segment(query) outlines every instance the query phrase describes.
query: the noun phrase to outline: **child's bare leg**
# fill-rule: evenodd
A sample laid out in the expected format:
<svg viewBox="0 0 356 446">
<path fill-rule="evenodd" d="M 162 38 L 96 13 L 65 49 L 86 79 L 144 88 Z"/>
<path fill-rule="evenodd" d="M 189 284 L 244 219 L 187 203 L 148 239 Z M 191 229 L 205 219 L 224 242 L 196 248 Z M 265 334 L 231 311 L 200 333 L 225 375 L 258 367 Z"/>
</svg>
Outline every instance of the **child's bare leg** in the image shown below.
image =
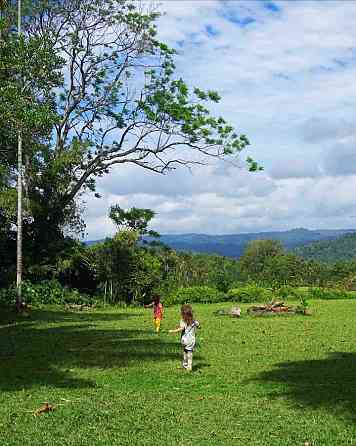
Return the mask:
<svg viewBox="0 0 356 446">
<path fill-rule="evenodd" d="M 187 354 L 187 370 L 192 371 L 192 367 L 193 353 L 192 351 L 188 351 Z"/>
<path fill-rule="evenodd" d="M 187 368 L 188 366 L 188 354 L 184 349 L 183 351 L 183 362 L 182 364 L 183 368 Z"/>
<path fill-rule="evenodd" d="M 160 319 L 155 319 L 154 322 L 155 327 L 155 331 L 158 333 L 160 331 L 160 327 L 161 321 Z"/>
</svg>

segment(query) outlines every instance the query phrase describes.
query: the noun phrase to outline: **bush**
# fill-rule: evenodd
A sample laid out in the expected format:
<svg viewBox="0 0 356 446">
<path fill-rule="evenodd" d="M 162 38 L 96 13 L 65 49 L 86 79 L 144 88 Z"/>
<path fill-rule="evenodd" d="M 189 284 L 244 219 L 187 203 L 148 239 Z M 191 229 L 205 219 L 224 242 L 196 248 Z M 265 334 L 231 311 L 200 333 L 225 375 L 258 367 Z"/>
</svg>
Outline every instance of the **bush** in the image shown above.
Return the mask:
<svg viewBox="0 0 356 446">
<path fill-rule="evenodd" d="M 352 275 L 345 278 L 341 281 L 341 285 L 348 291 L 356 291 L 356 276 L 354 275 Z"/>
<path fill-rule="evenodd" d="M 349 299 L 356 298 L 356 292 L 348 291 L 340 289 L 324 288 L 314 287 L 312 287 L 308 289 L 309 298 L 316 299 L 328 300 L 339 299 Z"/>
<path fill-rule="evenodd" d="M 5 307 L 12 306 L 15 304 L 16 296 L 16 289 L 14 288 L 3 288 L 1 289 L 0 290 L 0 307 Z"/>
<path fill-rule="evenodd" d="M 229 277 L 226 273 L 221 272 L 217 274 L 216 275 L 214 280 L 215 282 L 215 284 L 214 284 L 217 290 L 221 292 L 226 294 L 230 288 L 232 284 L 231 285 L 231 281 Z"/>
<path fill-rule="evenodd" d="M 299 287 L 295 288 L 286 286 L 279 289 L 278 296 L 284 299 L 298 300 L 311 299 L 331 300 L 338 299 L 349 299 L 356 298 L 356 292 L 352 291 L 345 290 L 341 288 L 333 288 L 311 287 Z"/>
<path fill-rule="evenodd" d="M 181 304 L 190 303 L 213 303 L 222 302 L 226 300 L 226 295 L 214 288 L 206 286 L 194 286 L 192 287 L 180 288 L 169 295 L 163 302 L 167 305 Z"/>
<path fill-rule="evenodd" d="M 51 304 L 63 304 L 67 303 L 78 304 L 90 304 L 94 303 L 94 298 L 85 294 L 81 294 L 78 290 L 65 288 L 56 280 L 52 280 L 48 281 L 44 281 L 37 284 L 33 284 L 24 280 L 22 287 L 22 293 L 23 299 L 26 303 L 34 305 Z M 16 287 L 13 286 L 7 289 L 0 289 L 0 305 L 5 306 L 14 305 L 16 298 Z"/>
<path fill-rule="evenodd" d="M 308 288 L 297 288 L 289 286 L 284 286 L 280 288 L 279 288 L 277 292 L 276 293 L 280 299 L 285 300 L 302 300 L 306 299 L 310 297 Z"/>
<path fill-rule="evenodd" d="M 260 302 L 266 302 L 270 301 L 274 299 L 273 293 L 270 289 L 264 288 L 253 284 L 249 284 L 240 288 L 236 288 L 229 290 L 228 295 L 228 300 L 245 303 Z"/>
</svg>

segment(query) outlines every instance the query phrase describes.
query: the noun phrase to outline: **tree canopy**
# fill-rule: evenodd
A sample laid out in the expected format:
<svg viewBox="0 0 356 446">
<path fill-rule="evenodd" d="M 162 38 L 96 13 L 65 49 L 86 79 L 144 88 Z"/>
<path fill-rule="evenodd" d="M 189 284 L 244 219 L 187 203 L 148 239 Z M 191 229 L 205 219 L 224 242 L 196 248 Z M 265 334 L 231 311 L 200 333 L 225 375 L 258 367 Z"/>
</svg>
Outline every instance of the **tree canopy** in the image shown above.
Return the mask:
<svg viewBox="0 0 356 446">
<path fill-rule="evenodd" d="M 156 232 L 147 228 L 150 222 L 155 215 L 155 212 L 150 209 L 142 209 L 134 207 L 130 209 L 126 210 L 122 209 L 119 205 L 114 205 L 110 207 L 109 216 L 118 228 L 120 230 L 125 229 L 135 231 L 137 232 L 139 236 L 147 235 L 155 237 L 159 237 L 159 234 Z"/>
</svg>

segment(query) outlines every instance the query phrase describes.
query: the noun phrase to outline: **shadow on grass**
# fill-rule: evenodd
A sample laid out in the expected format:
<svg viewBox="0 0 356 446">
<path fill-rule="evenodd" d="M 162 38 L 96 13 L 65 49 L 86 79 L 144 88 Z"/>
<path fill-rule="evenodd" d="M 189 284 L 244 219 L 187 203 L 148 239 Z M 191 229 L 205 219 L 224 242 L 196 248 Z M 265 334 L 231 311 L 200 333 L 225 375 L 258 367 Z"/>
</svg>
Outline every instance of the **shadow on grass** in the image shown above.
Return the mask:
<svg viewBox="0 0 356 446">
<path fill-rule="evenodd" d="M 284 362 L 279 364 L 277 369 L 261 373 L 258 377 L 258 381 L 278 383 L 286 387 L 285 391 L 274 390 L 270 395 L 270 398 L 287 398 L 291 400 L 299 407 L 316 409 L 323 408 L 334 413 L 353 420 L 356 420 L 356 389 L 355 385 L 356 369 L 356 354 L 348 352 L 335 352 L 330 354 L 328 358 L 324 359 Z"/>
<path fill-rule="evenodd" d="M 15 312 L 5 308 L 0 308 L 0 329 L 5 325 L 12 324 L 27 324 L 33 321 L 52 322 L 93 322 L 91 323 L 100 322 L 106 322 L 124 320 L 131 318 L 138 317 L 139 313 L 122 312 L 108 313 L 97 311 L 78 311 L 78 312 L 62 310 L 57 309 L 53 311 L 41 310 L 36 309 L 32 311 L 30 316 L 28 319 L 17 315 Z"/>
<path fill-rule="evenodd" d="M 211 366 L 209 363 L 203 361 L 199 361 L 196 365 L 195 361 L 193 367 L 194 371 L 199 371 L 205 368 L 207 368 Z M 201 359 L 201 357 L 200 355 L 195 355 L 194 357 L 194 361 L 196 360 L 199 359 L 197 360 Z"/>
<path fill-rule="evenodd" d="M 36 312 L 36 320 L 28 320 L 13 325 L 3 326 L 0 331 L 0 391 L 13 391 L 42 385 L 56 387 L 91 387 L 97 385 L 93 380 L 75 378 L 75 369 L 88 369 L 93 368 L 101 370 L 139 365 L 148 362 L 165 361 L 180 358 L 181 351 L 178 342 L 168 342 L 150 331 L 134 329 L 97 329 L 93 322 L 105 320 L 117 320 L 135 315 L 130 313 L 116 314 L 92 313 L 80 314 L 79 319 L 82 323 L 78 324 L 78 313 Z M 40 320 L 66 322 L 66 324 L 52 327 L 36 324 Z M 110 315 L 109 319 L 104 318 Z"/>
<path fill-rule="evenodd" d="M 96 322 L 107 322 L 131 319 L 140 316 L 138 313 L 123 312 L 108 313 L 97 311 L 77 311 L 79 312 L 60 310 L 53 311 L 37 310 L 32 311 L 32 317 L 38 321 L 51 322 L 82 322 L 82 321 L 95 323 Z"/>
</svg>

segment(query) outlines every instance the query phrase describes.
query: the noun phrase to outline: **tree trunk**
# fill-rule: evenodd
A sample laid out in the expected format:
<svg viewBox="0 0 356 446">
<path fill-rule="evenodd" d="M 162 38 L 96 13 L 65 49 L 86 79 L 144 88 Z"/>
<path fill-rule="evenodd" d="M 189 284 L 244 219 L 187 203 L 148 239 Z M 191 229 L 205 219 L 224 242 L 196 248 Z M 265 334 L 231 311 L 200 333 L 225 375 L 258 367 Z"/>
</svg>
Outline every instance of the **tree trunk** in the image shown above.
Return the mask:
<svg viewBox="0 0 356 446">
<path fill-rule="evenodd" d="M 20 312 L 22 308 L 22 240 L 22 178 L 23 174 L 22 157 L 22 135 L 20 129 L 18 132 L 18 170 L 17 187 L 18 191 L 17 228 L 17 280 L 16 282 L 17 286 L 17 290 L 16 307 L 18 312 Z M 18 0 L 18 35 L 21 36 L 21 0 Z"/>
<path fill-rule="evenodd" d="M 20 131 L 18 137 L 18 170 L 17 187 L 18 191 L 17 228 L 17 282 L 16 280 L 17 287 L 17 291 L 16 308 L 19 313 L 22 307 L 22 245 L 22 136 Z"/>
</svg>

